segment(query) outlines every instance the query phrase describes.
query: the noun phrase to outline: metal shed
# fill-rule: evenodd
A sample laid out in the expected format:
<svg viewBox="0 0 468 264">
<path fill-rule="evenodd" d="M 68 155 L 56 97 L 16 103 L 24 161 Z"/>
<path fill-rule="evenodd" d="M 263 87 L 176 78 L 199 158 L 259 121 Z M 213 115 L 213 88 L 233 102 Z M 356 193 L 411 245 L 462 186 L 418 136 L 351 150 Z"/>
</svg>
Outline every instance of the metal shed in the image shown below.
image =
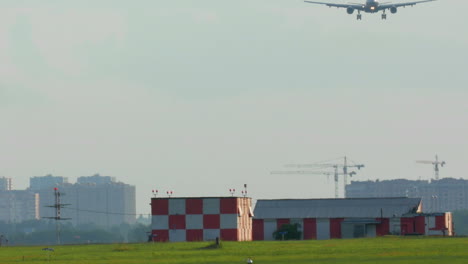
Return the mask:
<svg viewBox="0 0 468 264">
<path fill-rule="evenodd" d="M 434 217 L 430 218 L 422 213 L 422 204 L 420 198 L 411 198 L 402 197 L 398 198 L 365 198 L 343 199 L 291 199 L 269 200 L 258 200 L 254 211 L 253 234 L 253 240 L 273 240 L 272 233 L 285 224 L 298 224 L 303 239 L 322 239 L 368 237 L 373 237 L 391 234 L 403 235 L 412 233 L 427 234 L 426 229 L 428 219 L 434 222 Z M 447 227 L 451 224 L 439 220 L 438 225 L 431 229 L 432 234 L 439 232 L 442 226 Z M 444 216 L 439 219 L 449 219 Z"/>
</svg>

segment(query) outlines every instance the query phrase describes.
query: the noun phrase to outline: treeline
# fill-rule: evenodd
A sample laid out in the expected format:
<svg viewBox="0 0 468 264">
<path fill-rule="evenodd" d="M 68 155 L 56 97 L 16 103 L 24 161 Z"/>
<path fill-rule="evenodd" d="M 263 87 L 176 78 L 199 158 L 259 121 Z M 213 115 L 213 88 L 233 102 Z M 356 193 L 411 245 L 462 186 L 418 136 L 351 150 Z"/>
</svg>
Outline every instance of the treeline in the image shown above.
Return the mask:
<svg viewBox="0 0 468 264">
<path fill-rule="evenodd" d="M 148 232 L 151 230 L 149 225 L 138 223 L 132 225 L 124 224 L 107 229 L 91 224 L 79 226 L 74 226 L 69 223 L 62 221 L 59 226 L 60 240 L 61 244 L 79 244 L 112 243 L 129 243 L 146 242 L 148 239 Z M 0 222 L 0 238 L 1 246 L 26 245 L 53 245 L 57 244 L 57 227 L 55 221 L 51 220 L 32 220 L 19 223 L 10 223 Z"/>
<path fill-rule="evenodd" d="M 148 241 L 148 236 L 151 229 L 149 224 L 138 223 L 131 225 L 127 224 L 123 224 L 106 229 L 91 223 L 86 225 L 75 226 L 63 220 L 60 224 L 60 238 L 61 244 L 85 244 L 108 243 L 138 243 Z M 29 245 L 53 245 L 57 244 L 56 222 L 53 220 L 32 220 L 19 223 L 12 223 L 0 222 L 0 246 Z M 456 236 L 468 236 L 468 210 L 453 211 L 453 220 Z M 283 233 L 277 232 L 277 239 L 288 239 L 291 234 L 296 233 L 289 230 L 285 233 L 289 237 L 284 237 Z M 286 230 L 277 230 L 281 232 Z"/>
</svg>

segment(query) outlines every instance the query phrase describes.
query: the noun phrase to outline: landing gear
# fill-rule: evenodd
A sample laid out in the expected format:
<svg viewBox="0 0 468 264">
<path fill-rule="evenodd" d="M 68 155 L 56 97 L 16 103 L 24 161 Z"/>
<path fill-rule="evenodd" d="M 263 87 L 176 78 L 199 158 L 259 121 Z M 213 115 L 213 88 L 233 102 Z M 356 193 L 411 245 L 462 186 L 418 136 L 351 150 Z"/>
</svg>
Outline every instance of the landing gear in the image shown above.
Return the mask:
<svg viewBox="0 0 468 264">
<path fill-rule="evenodd" d="M 362 20 L 362 16 L 359 12 L 357 15 L 357 20 Z"/>
<path fill-rule="evenodd" d="M 387 18 L 387 14 L 386 16 L 385 10 L 382 15 L 382 20 L 386 20 Z"/>
</svg>

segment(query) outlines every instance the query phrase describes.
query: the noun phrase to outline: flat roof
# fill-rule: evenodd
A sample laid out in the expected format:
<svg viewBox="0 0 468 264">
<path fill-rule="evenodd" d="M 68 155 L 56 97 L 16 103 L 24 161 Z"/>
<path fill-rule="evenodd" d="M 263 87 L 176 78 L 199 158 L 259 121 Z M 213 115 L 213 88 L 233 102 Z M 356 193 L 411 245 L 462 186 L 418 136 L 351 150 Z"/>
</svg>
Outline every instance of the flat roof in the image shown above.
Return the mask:
<svg viewBox="0 0 468 264">
<path fill-rule="evenodd" d="M 251 199 L 251 197 L 229 196 L 214 196 L 210 197 L 206 196 L 208 197 L 151 197 L 151 199 L 218 199 L 235 198 L 242 198 Z"/>
</svg>

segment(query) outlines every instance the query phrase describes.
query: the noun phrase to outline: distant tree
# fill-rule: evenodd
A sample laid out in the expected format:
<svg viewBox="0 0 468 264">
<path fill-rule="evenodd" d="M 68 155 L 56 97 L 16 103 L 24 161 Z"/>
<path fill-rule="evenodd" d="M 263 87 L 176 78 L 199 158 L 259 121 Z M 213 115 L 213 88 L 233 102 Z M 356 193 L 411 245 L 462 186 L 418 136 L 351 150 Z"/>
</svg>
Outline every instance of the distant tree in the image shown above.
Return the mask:
<svg viewBox="0 0 468 264">
<path fill-rule="evenodd" d="M 144 242 L 148 241 L 148 232 L 152 231 L 151 230 L 150 225 L 146 225 L 138 223 L 134 225 L 131 228 L 128 232 L 128 242 L 136 243 L 140 242 Z"/>
<path fill-rule="evenodd" d="M 10 245 L 53 245 L 57 243 L 56 234 L 56 223 L 52 220 L 31 220 L 18 223 L 10 223 L 0 222 L 0 234 L 3 234 L 5 239 L 8 239 Z M 93 224 L 78 226 L 73 226 L 69 221 L 60 221 L 60 237 L 61 243 L 66 244 L 97 243 L 118 243 L 127 242 L 127 236 L 132 227 L 127 224 L 107 230 L 102 227 L 97 226 Z"/>
<path fill-rule="evenodd" d="M 84 231 L 88 231 L 97 229 L 101 229 L 103 228 L 99 226 L 94 223 L 90 222 L 91 223 L 81 224 L 76 226 L 76 229 L 79 230 Z"/>
<path fill-rule="evenodd" d="M 151 223 L 151 219 L 150 217 L 146 217 L 141 214 L 140 214 L 138 218 L 137 216 L 136 223 L 139 223 L 145 225 L 150 225 Z"/>
<path fill-rule="evenodd" d="M 301 239 L 301 234 L 303 233 L 299 231 L 299 224 L 295 223 L 297 224 L 284 224 L 277 230 L 273 233 L 274 238 L 277 240 L 282 240 L 284 236 L 284 240 L 297 240 Z"/>
<path fill-rule="evenodd" d="M 126 223 L 108 228 L 91 223 L 85 225 L 73 226 L 70 221 L 60 221 L 60 239 L 62 244 L 76 244 L 99 243 L 107 243 L 146 242 L 148 239 L 148 232 L 151 231 L 150 224 L 135 223 L 131 225 Z M 56 234 L 56 223 L 54 220 L 42 219 L 40 220 L 30 220 L 18 223 L 11 223 L 0 221 L 0 235 L 3 235 L 4 240 L 8 239 L 10 245 L 53 245 L 57 243 Z"/>
</svg>

